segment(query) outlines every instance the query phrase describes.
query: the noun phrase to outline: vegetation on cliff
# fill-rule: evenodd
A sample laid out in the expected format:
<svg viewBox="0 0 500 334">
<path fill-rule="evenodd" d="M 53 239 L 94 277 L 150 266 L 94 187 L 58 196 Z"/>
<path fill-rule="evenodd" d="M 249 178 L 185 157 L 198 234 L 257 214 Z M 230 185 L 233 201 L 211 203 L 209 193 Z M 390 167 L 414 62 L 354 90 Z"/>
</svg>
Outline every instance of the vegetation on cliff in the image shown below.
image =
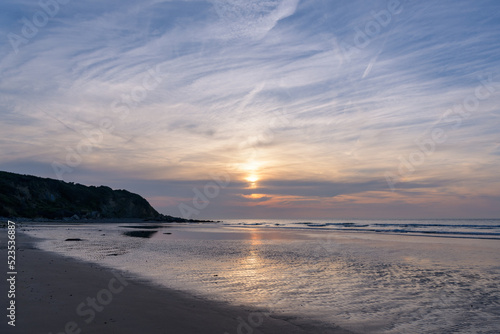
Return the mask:
<svg viewBox="0 0 500 334">
<path fill-rule="evenodd" d="M 0 216 L 7 217 L 62 219 L 67 218 L 79 219 L 118 218 L 138 218 L 171 221 L 187 221 L 183 219 L 163 215 L 159 213 L 141 196 L 125 190 L 113 190 L 106 186 L 88 186 L 47 178 L 12 173 L 0 171 Z"/>
</svg>

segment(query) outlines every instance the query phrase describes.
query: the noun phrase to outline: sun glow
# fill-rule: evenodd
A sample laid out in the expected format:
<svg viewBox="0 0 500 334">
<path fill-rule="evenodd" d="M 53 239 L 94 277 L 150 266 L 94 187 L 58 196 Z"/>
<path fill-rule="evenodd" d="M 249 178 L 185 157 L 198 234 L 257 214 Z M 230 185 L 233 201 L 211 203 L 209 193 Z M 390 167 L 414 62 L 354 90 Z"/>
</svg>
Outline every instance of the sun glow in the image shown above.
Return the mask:
<svg viewBox="0 0 500 334">
<path fill-rule="evenodd" d="M 257 182 L 259 179 L 257 175 L 253 174 L 250 175 L 245 178 L 246 181 L 253 183 Z"/>
<path fill-rule="evenodd" d="M 255 161 L 256 160 L 251 160 L 244 164 L 241 164 L 240 167 L 243 173 L 243 179 L 248 182 L 250 183 L 250 187 L 254 188 L 256 187 L 256 183 L 261 179 L 260 175 L 259 170 L 261 167 L 262 163 Z"/>
</svg>

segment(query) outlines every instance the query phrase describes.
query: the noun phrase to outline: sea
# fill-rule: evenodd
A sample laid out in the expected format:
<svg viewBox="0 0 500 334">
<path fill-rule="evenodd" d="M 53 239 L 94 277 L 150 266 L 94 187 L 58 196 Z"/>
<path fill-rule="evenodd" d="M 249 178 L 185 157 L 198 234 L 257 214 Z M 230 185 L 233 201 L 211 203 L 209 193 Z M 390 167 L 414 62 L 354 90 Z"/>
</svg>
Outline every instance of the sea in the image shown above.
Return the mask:
<svg viewBox="0 0 500 334">
<path fill-rule="evenodd" d="M 500 334 L 500 219 L 368 220 L 238 220 L 232 219 L 209 223 L 74 223 L 32 223 L 23 227 L 22 231 L 38 239 L 39 248 L 120 270 L 135 277 L 204 298 L 226 302 L 241 307 L 268 312 L 276 316 L 295 321 L 306 320 L 344 328 L 356 333 L 433 333 Z"/>
</svg>

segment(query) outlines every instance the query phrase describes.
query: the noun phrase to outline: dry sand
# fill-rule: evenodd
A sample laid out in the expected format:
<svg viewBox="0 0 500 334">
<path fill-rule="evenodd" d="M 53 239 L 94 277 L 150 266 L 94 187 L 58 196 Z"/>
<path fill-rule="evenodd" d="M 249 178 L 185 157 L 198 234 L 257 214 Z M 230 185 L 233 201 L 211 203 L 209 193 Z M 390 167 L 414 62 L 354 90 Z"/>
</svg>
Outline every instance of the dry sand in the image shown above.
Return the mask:
<svg viewBox="0 0 500 334">
<path fill-rule="evenodd" d="M 195 297 L 185 293 L 160 287 L 125 274 L 114 272 L 107 268 L 40 250 L 35 247 L 32 239 L 18 232 L 17 237 L 16 323 L 15 327 L 7 325 L 7 293 L 8 289 L 5 278 L 1 282 L 0 306 L 3 311 L 0 333 L 36 334 L 87 333 L 147 334 L 166 333 L 178 334 L 207 333 L 221 334 L 294 333 L 350 333 L 339 328 L 308 322 L 292 317 L 270 315 L 254 310 L 233 307 L 225 304 Z M 5 276 L 7 272 L 6 229 L 0 231 L 0 248 Z"/>
</svg>

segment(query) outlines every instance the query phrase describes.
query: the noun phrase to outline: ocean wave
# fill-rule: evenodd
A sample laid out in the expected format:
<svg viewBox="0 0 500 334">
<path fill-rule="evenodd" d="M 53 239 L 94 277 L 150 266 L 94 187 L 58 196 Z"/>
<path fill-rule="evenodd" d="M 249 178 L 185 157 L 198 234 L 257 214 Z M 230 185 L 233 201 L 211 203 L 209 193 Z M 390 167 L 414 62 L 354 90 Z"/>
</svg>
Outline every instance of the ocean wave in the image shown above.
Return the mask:
<svg viewBox="0 0 500 334">
<path fill-rule="evenodd" d="M 412 220 L 400 222 L 384 222 L 380 220 L 376 220 L 370 221 L 364 220 L 359 222 L 345 221 L 296 221 L 280 222 L 246 223 L 243 225 L 262 225 L 279 228 L 293 228 L 321 230 L 341 231 L 371 233 L 409 234 L 416 235 L 425 235 L 455 237 L 459 237 L 499 239 L 500 233 L 500 220 L 448 220 L 438 221 L 434 220 L 430 221 L 426 220 Z"/>
</svg>

